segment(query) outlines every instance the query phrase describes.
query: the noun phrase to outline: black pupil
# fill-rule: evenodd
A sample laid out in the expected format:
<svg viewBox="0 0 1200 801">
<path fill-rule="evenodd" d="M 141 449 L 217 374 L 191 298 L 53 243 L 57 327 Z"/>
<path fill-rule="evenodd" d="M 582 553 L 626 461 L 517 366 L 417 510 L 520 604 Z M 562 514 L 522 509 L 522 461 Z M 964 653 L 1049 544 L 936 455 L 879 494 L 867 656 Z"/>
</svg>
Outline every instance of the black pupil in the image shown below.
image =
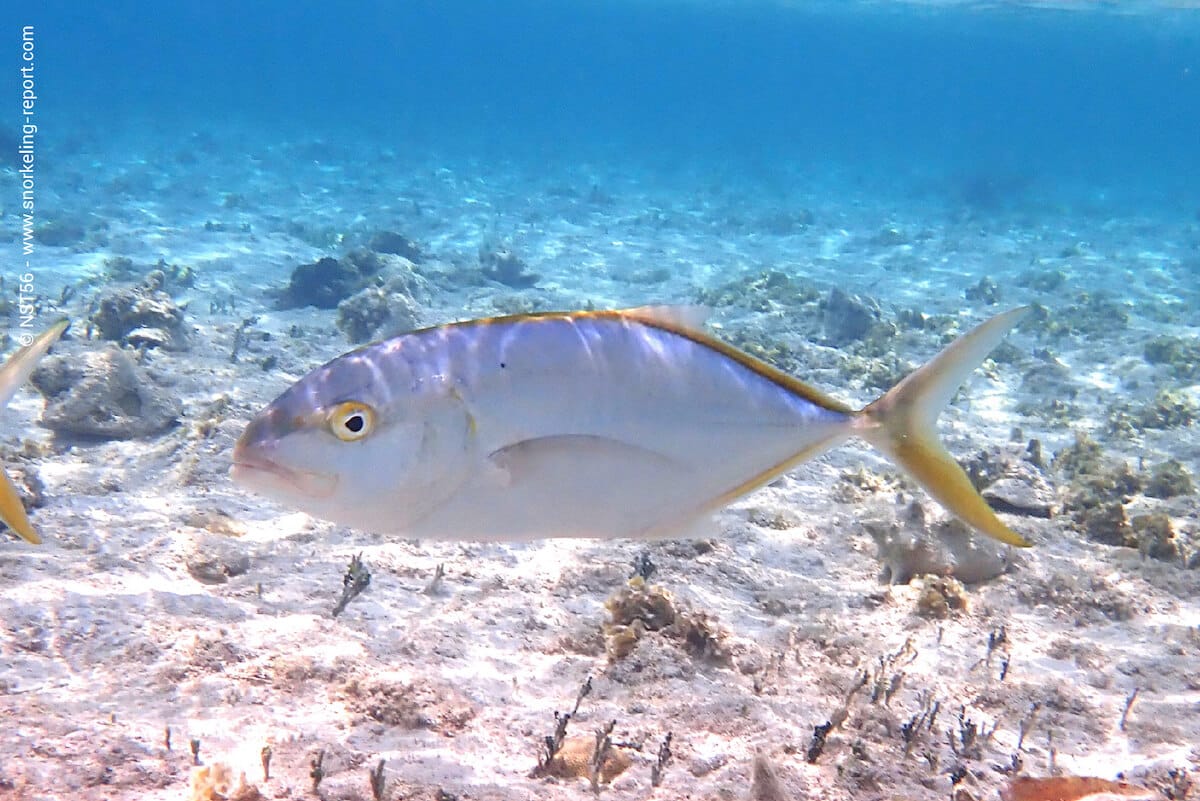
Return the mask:
<svg viewBox="0 0 1200 801">
<path fill-rule="evenodd" d="M 346 419 L 344 425 L 351 433 L 358 433 L 362 431 L 365 425 L 365 420 L 361 414 L 354 414 Z"/>
</svg>

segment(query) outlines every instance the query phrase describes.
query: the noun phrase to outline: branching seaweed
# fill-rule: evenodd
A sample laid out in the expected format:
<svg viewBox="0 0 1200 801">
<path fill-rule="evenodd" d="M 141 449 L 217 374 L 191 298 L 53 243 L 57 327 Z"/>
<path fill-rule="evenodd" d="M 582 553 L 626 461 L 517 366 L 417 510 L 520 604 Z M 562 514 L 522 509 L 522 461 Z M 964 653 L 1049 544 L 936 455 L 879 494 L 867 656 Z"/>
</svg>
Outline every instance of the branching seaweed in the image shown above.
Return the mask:
<svg viewBox="0 0 1200 801">
<path fill-rule="evenodd" d="M 988 665 L 990 665 L 993 654 L 999 648 L 1007 644 L 1008 641 L 1006 627 L 1002 625 L 997 629 L 989 632 L 987 643 L 987 648 L 985 660 Z"/>
<path fill-rule="evenodd" d="M 634 576 L 637 576 L 648 582 L 651 577 L 657 569 L 648 552 L 643 551 L 633 560 L 632 565 L 634 569 Z"/>
<path fill-rule="evenodd" d="M 431 579 L 423 589 L 422 593 L 426 595 L 436 595 L 441 592 L 442 584 L 445 574 L 444 563 L 438 563 Z"/>
<path fill-rule="evenodd" d="M 1013 776 L 1020 775 L 1024 766 L 1024 761 L 1019 751 L 1014 751 L 1010 756 L 1010 760 L 1008 765 L 995 765 L 994 768 L 997 772 L 1006 775 Z"/>
<path fill-rule="evenodd" d="M 1190 775 L 1186 768 L 1173 768 L 1168 771 L 1167 776 L 1169 783 L 1160 786 L 1160 792 L 1171 801 L 1186 801 L 1190 798 L 1193 783 Z"/>
<path fill-rule="evenodd" d="M 600 791 L 600 781 L 603 768 L 611 752 L 613 744 L 611 736 L 617 721 L 613 719 L 602 728 L 597 730 L 595 734 L 595 745 L 589 763 L 589 775 L 590 785 L 593 793 L 598 795 Z"/>
<path fill-rule="evenodd" d="M 834 727 L 832 722 L 827 721 L 826 723 L 814 726 L 812 738 L 806 752 L 806 759 L 808 763 L 815 764 L 825 747 L 827 736 Z"/>
<path fill-rule="evenodd" d="M 1000 680 L 1003 681 L 1006 677 L 1010 661 L 1010 657 L 1007 651 L 1008 638 L 1006 627 L 1002 625 L 997 629 L 990 631 L 987 638 L 985 656 L 971 665 L 970 672 L 982 666 L 991 668 L 993 658 L 999 651 L 1002 656 L 1000 672 Z"/>
<path fill-rule="evenodd" d="M 555 710 L 554 715 L 556 724 L 554 733 L 543 738 L 544 753 L 539 758 L 535 775 L 542 775 L 546 773 L 566 738 L 567 727 L 572 716 L 570 713 L 561 713 Z"/>
<path fill-rule="evenodd" d="M 325 771 L 323 765 L 325 750 L 322 748 L 310 762 L 310 770 L 309 774 L 312 782 L 312 788 L 314 793 L 317 791 L 321 782 L 325 776 Z"/>
<path fill-rule="evenodd" d="M 905 744 L 904 752 L 906 757 L 910 756 L 913 748 L 925 739 L 926 734 L 933 732 L 937 716 L 940 710 L 940 701 L 934 700 L 931 693 L 924 691 L 918 696 L 921 706 L 919 712 L 910 717 L 908 721 L 900 725 L 901 736 Z"/>
<path fill-rule="evenodd" d="M 952 752 L 961 759 L 981 759 L 983 749 L 991 739 L 997 728 L 999 722 L 994 722 L 990 729 L 977 723 L 973 719 L 966 717 L 965 708 L 961 705 L 957 717 L 957 740 L 953 728 L 947 730 L 947 739 Z"/>
<path fill-rule="evenodd" d="M 905 676 L 904 672 L 894 673 L 888 683 L 888 687 L 884 692 L 884 706 L 889 705 L 892 698 L 901 687 Z"/>
<path fill-rule="evenodd" d="M 337 604 L 332 611 L 332 616 L 336 618 L 347 607 L 350 602 L 360 594 L 370 585 L 371 575 L 369 571 L 362 562 L 361 553 L 352 557 L 343 580 L 343 588 L 341 597 Z"/>
<path fill-rule="evenodd" d="M 658 749 L 656 762 L 651 769 L 651 782 L 653 787 L 657 787 L 661 784 L 666 767 L 672 758 L 672 753 L 670 748 L 673 737 L 672 732 L 667 732 L 663 740 Z"/>
<path fill-rule="evenodd" d="M 235 332 L 234 336 L 234 340 L 229 359 L 230 363 L 238 363 L 239 353 L 246 342 L 246 333 L 249 328 L 258 322 L 257 316 L 252 316 L 242 320 Z"/>
<path fill-rule="evenodd" d="M 842 704 L 834 711 L 825 723 L 814 726 L 812 738 L 806 752 L 808 763 L 815 763 L 823 751 L 829 733 L 842 726 L 849 717 L 851 707 L 858 692 L 870 688 L 870 703 L 874 704 L 882 700 L 886 706 L 902 687 L 905 675 L 902 669 L 916 659 L 918 654 L 910 637 L 896 652 L 880 656 L 873 667 L 862 669 L 847 692 Z"/>
<path fill-rule="evenodd" d="M 871 703 L 877 703 L 881 698 L 886 706 L 901 686 L 905 675 L 902 668 L 910 664 L 916 659 L 918 652 L 913 645 L 910 637 L 899 650 L 894 653 L 880 656 L 876 667 L 873 671 L 869 669 L 865 670 L 860 687 L 869 685 L 871 689 Z"/>
<path fill-rule="evenodd" d="M 593 688 L 592 685 L 592 677 L 589 675 L 581 686 L 571 713 L 570 713 L 572 717 L 577 713 L 582 700 L 590 694 Z"/>
<path fill-rule="evenodd" d="M 1127 719 L 1130 712 L 1140 693 L 1140 688 L 1135 688 L 1126 698 L 1125 704 L 1119 720 L 1119 728 L 1123 733 L 1126 729 Z"/>
<path fill-rule="evenodd" d="M 386 784 L 386 778 L 384 774 L 384 767 L 387 761 L 381 758 L 375 766 L 369 770 L 369 781 L 374 801 L 383 801 L 385 796 Z"/>
<path fill-rule="evenodd" d="M 539 755 L 537 765 L 531 775 L 537 777 L 546 775 L 553 761 L 558 754 L 566 738 L 567 730 L 570 721 L 577 713 L 583 699 L 592 692 L 592 677 L 588 676 L 578 692 L 572 711 L 568 713 L 562 713 L 556 710 L 554 716 L 556 723 L 554 733 L 544 737 L 542 742 L 543 750 Z"/>
<path fill-rule="evenodd" d="M 1018 740 L 1016 745 L 1016 749 L 1019 753 L 1022 749 L 1025 738 L 1031 733 L 1036 722 L 1039 711 L 1041 706 L 1040 702 L 1032 702 L 1028 712 L 1018 725 Z"/>
</svg>

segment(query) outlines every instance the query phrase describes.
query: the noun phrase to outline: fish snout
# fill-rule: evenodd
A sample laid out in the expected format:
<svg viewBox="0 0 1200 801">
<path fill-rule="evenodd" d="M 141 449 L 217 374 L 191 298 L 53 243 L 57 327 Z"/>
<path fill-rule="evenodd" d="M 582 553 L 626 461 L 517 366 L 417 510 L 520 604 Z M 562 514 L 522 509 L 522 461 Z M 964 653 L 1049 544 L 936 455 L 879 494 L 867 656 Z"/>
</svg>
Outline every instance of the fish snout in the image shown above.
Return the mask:
<svg viewBox="0 0 1200 801">
<path fill-rule="evenodd" d="M 268 448 L 264 447 L 263 442 L 259 437 L 255 436 L 254 423 L 250 424 L 235 444 L 232 454 L 231 478 L 237 483 L 256 489 L 260 487 L 264 479 L 272 475 L 282 475 L 283 471 L 277 463 L 270 457 Z"/>
<path fill-rule="evenodd" d="M 270 470 L 278 466 L 268 457 L 262 448 L 243 435 L 236 443 L 233 449 L 232 456 L 233 470 L 236 471 L 240 468 L 247 469 L 253 469 Z"/>
<path fill-rule="evenodd" d="M 251 421 L 235 445 L 232 454 L 231 478 L 237 484 L 269 496 L 284 496 L 291 498 L 297 495 L 315 499 L 327 498 L 333 494 L 338 484 L 336 474 L 321 471 L 300 469 L 286 465 L 278 454 L 280 439 L 276 410 L 270 410 Z"/>
</svg>

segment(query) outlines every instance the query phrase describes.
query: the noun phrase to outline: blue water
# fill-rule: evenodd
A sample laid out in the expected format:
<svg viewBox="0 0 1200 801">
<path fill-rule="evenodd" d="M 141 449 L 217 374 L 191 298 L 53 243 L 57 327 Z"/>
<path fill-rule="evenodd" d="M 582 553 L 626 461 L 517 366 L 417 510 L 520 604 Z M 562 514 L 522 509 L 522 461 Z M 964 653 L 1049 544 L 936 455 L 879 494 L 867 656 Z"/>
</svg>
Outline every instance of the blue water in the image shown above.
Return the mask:
<svg viewBox="0 0 1200 801">
<path fill-rule="evenodd" d="M 368 139 L 404 150 L 428 149 L 481 159 L 616 159 L 654 171 L 730 169 L 770 183 L 778 163 L 846 170 L 847 179 L 881 191 L 918 189 L 933 177 L 975 182 L 984 202 L 1003 203 L 1006 187 L 1037 197 L 1192 217 L 1200 204 L 1200 13 L 1147 8 L 1136 14 L 1116 13 L 1127 4 L 1072 11 L 974 7 L 934 10 L 907 4 L 814 4 L 663 2 L 485 2 L 163 4 L 125 1 L 87 9 L 74 3 L 47 2 L 29 14 L 38 31 L 46 146 L 69 136 L 181 136 L 192 130 L 211 131 L 232 154 L 247 130 L 275 140 L 314 134 L 348 147 Z"/>
</svg>

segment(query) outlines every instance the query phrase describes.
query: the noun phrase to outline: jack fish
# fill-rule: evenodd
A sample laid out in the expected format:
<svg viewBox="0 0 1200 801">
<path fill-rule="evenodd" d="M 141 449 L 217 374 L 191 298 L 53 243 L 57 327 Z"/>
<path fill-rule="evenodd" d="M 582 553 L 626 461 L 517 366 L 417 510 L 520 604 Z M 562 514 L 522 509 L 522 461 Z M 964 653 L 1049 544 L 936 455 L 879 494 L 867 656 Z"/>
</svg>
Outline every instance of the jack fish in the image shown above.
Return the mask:
<svg viewBox="0 0 1200 801">
<path fill-rule="evenodd" d="M 957 340 L 877 400 L 859 411 L 701 331 L 704 310 L 650 307 L 627 310 L 520 315 L 454 323 L 408 333 L 343 354 L 300 379 L 249 423 L 233 451 L 232 477 L 238 484 L 314 516 L 356 528 L 416 538 L 514 540 L 554 537 L 651 538 L 678 535 L 706 516 L 850 437 L 860 437 L 885 453 L 963 522 L 1002 542 L 1023 547 L 1030 543 L 999 520 L 936 437 L 935 420 L 960 385 L 1028 310 L 1000 313 Z"/>
<path fill-rule="evenodd" d="M 0 411 L 4 408 L 33 371 L 40 359 L 59 338 L 68 326 L 70 321 L 64 319 L 56 323 L 26 346 L 16 351 L 0 369 Z M 27 542 L 39 544 L 41 539 L 29 520 L 17 489 L 5 471 L 0 467 L 0 520 Z"/>
</svg>

